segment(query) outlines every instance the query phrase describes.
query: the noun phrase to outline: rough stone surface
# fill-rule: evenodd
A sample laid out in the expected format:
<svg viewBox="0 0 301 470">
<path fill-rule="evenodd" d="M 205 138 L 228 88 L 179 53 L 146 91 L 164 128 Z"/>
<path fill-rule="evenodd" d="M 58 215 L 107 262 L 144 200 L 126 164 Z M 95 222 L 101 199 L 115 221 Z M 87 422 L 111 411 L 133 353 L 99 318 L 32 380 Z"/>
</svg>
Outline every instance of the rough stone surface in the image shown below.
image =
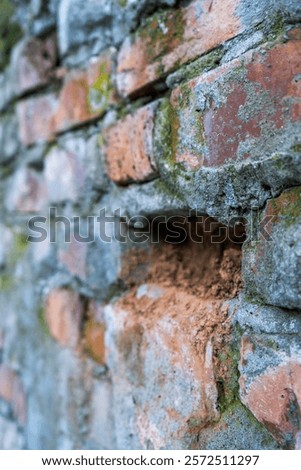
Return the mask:
<svg viewBox="0 0 301 470">
<path fill-rule="evenodd" d="M 0 0 L 0 449 L 195 449 L 301 449 L 300 232 L 301 146 L 300 133 L 300 37 L 301 0 L 101 0 Z"/>
<path fill-rule="evenodd" d="M 6 203 L 6 208 L 10 211 L 23 212 L 25 213 L 38 212 L 46 208 L 48 201 L 43 175 L 35 170 L 31 168 L 23 166 L 16 172 L 11 181 L 7 192 Z"/>
<path fill-rule="evenodd" d="M 301 309 L 301 288 L 299 276 L 301 267 L 300 262 L 301 247 L 300 243 L 301 205 L 301 188 L 297 187 L 283 193 L 277 198 L 269 200 L 266 207 L 258 217 L 254 217 L 254 238 L 245 245 L 243 267 L 247 293 L 257 297 L 266 303 L 287 309 Z"/>
</svg>

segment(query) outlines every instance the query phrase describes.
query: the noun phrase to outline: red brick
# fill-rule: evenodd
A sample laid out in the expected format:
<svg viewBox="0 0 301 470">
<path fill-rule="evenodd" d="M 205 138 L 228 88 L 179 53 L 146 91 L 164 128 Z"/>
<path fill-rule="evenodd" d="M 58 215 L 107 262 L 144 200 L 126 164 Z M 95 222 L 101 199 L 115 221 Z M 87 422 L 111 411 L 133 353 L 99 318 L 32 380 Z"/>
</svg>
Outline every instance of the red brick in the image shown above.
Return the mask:
<svg viewBox="0 0 301 470">
<path fill-rule="evenodd" d="M 151 104 L 141 108 L 133 114 L 127 116 L 104 132 L 105 148 L 105 157 L 107 170 L 109 178 L 119 184 L 125 184 L 133 181 L 140 182 L 152 179 L 156 174 L 156 169 L 153 152 L 153 133 L 155 109 L 155 105 Z"/>
<path fill-rule="evenodd" d="M 12 180 L 6 196 L 6 206 L 9 211 L 13 211 L 26 213 L 37 212 L 41 211 L 47 207 L 48 201 L 47 193 L 44 182 L 43 175 L 40 173 L 28 167 L 22 167 L 17 171 Z"/>
<path fill-rule="evenodd" d="M 54 115 L 57 105 L 57 98 L 55 94 L 51 93 L 37 97 L 33 97 L 19 102 L 17 106 L 17 111 L 19 123 L 20 135 L 21 142 L 26 146 L 29 146 L 35 143 L 53 141 L 55 134 Z"/>
<path fill-rule="evenodd" d="M 86 69 L 81 71 L 71 71 L 66 75 L 63 87 L 59 97 L 59 105 L 54 117 L 56 131 L 60 132 L 86 122 L 88 122 L 102 115 L 108 105 L 114 103 L 116 99 L 115 92 L 111 77 L 112 71 L 112 51 L 110 50 L 101 55 L 99 58 L 93 58 Z"/>
<path fill-rule="evenodd" d="M 195 0 L 187 7 L 157 15 L 143 28 L 139 30 L 133 38 L 127 38 L 124 42 L 118 57 L 117 80 L 119 92 L 124 96 L 134 95 L 141 92 L 148 86 L 178 66 L 198 57 L 241 32 L 243 28 L 236 14 L 236 10 L 239 4 L 239 0 L 224 0 L 220 1 L 204 0 L 205 1 Z"/>
<path fill-rule="evenodd" d="M 18 95 L 30 91 L 47 84 L 53 74 L 57 59 L 56 38 L 54 34 L 44 39 L 30 38 L 21 43 L 14 56 L 16 78 L 17 82 L 16 87 L 16 94 Z"/>
<path fill-rule="evenodd" d="M 80 335 L 80 331 L 83 313 L 83 305 L 79 295 L 75 292 L 67 289 L 54 289 L 47 297 L 45 307 L 45 319 L 49 329 L 50 333 L 58 343 L 65 347 L 75 348 L 78 344 Z"/>
<path fill-rule="evenodd" d="M 0 397 L 11 404 L 14 416 L 18 421 L 21 425 L 24 425 L 26 420 L 26 403 L 25 396 L 22 384 L 20 379 L 14 371 L 4 364 L 0 364 Z"/>
<path fill-rule="evenodd" d="M 172 134 L 175 161 L 184 163 L 190 170 L 201 166 L 218 167 L 229 161 L 241 161 L 250 157 L 259 158 L 266 154 L 270 155 L 274 140 L 278 152 L 288 150 L 294 143 L 294 139 L 284 139 L 283 148 L 279 147 L 279 133 L 288 129 L 297 132 L 301 116 L 300 109 L 301 91 L 297 77 L 301 74 L 300 51 L 301 42 L 296 29 L 290 33 L 290 40 L 285 43 L 276 44 L 271 48 L 261 48 L 245 54 L 240 60 L 236 60 L 187 83 L 173 91 L 171 101 L 173 111 Z M 182 137 L 188 134 L 187 141 Z"/>
<path fill-rule="evenodd" d="M 260 375 L 256 377 L 250 385 L 246 387 L 246 379 L 244 375 L 241 376 L 240 381 L 241 398 L 243 402 L 260 422 L 264 424 L 281 445 L 287 445 L 288 441 L 295 442 L 298 446 L 299 425 L 301 417 L 300 413 L 301 401 L 301 364 L 299 360 L 292 358 L 275 367 L 268 369 Z M 243 360 L 247 360 L 247 355 L 245 355 Z"/>
</svg>

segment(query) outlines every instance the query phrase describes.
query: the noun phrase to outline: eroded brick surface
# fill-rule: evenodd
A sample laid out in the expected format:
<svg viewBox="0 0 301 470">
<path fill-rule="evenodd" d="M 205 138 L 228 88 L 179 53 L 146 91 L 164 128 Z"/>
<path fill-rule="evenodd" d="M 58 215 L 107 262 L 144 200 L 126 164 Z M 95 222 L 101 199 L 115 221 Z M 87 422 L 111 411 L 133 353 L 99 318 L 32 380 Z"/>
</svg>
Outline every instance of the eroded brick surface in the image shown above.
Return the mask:
<svg viewBox="0 0 301 470">
<path fill-rule="evenodd" d="M 71 71 L 65 76 L 64 84 L 59 96 L 59 104 L 54 117 L 56 131 L 60 132 L 78 125 L 92 120 L 102 115 L 109 104 L 113 104 L 116 100 L 116 96 L 111 76 L 112 72 L 112 57 L 113 51 L 109 51 L 98 57 L 91 60 L 86 69 L 79 71 Z"/>
<path fill-rule="evenodd" d="M 56 289 L 51 291 L 47 297 L 45 305 L 45 319 L 49 329 L 50 333 L 59 344 L 66 347 L 75 348 L 78 344 L 80 332 L 80 328 L 83 312 L 83 306 L 80 298 L 77 293 L 67 289 Z"/>
<path fill-rule="evenodd" d="M 300 94 L 299 80 L 300 68 L 299 56 L 300 44 L 300 32 L 297 28 L 289 33 L 290 40 L 283 44 L 276 44 L 270 49 L 263 48 L 251 53 L 247 53 L 243 59 L 234 61 L 187 83 L 172 92 L 171 102 L 173 110 L 171 123 L 175 161 L 183 164 L 190 169 L 195 169 L 201 166 L 218 167 L 230 161 L 243 161 L 249 158 L 261 158 L 274 152 L 275 147 L 280 151 L 287 151 L 294 145 L 296 133 L 300 127 L 300 114 L 299 110 Z M 287 136 L 284 142 L 280 137 L 285 132 Z"/>
<path fill-rule="evenodd" d="M 216 1 L 207 0 L 203 1 L 195 0 L 185 8 L 155 15 L 144 28 L 138 31 L 134 37 L 126 39 L 119 53 L 117 74 L 118 88 L 122 95 L 127 96 L 139 92 L 176 67 L 197 57 L 210 50 L 239 33 L 243 29 L 236 11 L 239 1 L 234 0 Z M 223 22 L 219 23 L 222 16 Z"/>
<path fill-rule="evenodd" d="M 136 182 L 146 181 L 153 178 L 156 174 L 156 168 L 154 159 L 153 144 L 153 131 L 156 103 L 144 107 L 127 116 L 122 120 L 118 122 L 104 132 L 105 146 L 105 157 L 108 175 L 112 180 L 120 184 L 125 184 L 133 181 Z"/>
</svg>

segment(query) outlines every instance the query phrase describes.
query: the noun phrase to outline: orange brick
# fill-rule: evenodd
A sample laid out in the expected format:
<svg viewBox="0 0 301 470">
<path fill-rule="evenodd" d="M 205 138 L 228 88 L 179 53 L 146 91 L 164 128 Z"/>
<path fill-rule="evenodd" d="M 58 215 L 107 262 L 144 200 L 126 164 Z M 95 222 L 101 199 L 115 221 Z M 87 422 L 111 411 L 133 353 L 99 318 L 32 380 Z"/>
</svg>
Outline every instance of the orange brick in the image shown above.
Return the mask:
<svg viewBox="0 0 301 470">
<path fill-rule="evenodd" d="M 156 174 L 156 166 L 154 161 L 152 136 L 154 123 L 155 109 L 156 105 L 151 104 L 141 108 L 133 114 L 125 117 L 125 118 L 106 130 L 104 134 L 105 146 L 105 156 L 108 175 L 115 183 L 124 184 L 131 182 L 139 182 L 152 179 Z"/>
<path fill-rule="evenodd" d="M 301 418 L 299 413 L 301 402 L 301 363 L 296 359 L 291 358 L 274 368 L 270 368 L 260 375 L 247 387 L 245 374 L 241 376 L 240 381 L 241 397 L 243 402 L 259 421 L 265 425 L 271 433 L 281 444 L 286 446 L 288 439 L 292 441 L 297 440 L 300 431 L 298 421 Z"/>
<path fill-rule="evenodd" d="M 50 333 L 62 346 L 74 348 L 77 346 L 79 340 L 81 323 L 83 312 L 83 306 L 79 294 L 73 291 L 66 289 L 54 289 L 48 296 L 46 300 L 45 311 L 45 319 L 49 329 Z"/>
<path fill-rule="evenodd" d="M 54 117 L 56 131 L 60 132 L 86 122 L 94 119 L 102 115 L 108 105 L 114 103 L 116 99 L 116 95 L 111 77 L 112 71 L 112 51 L 109 50 L 98 58 L 92 58 L 86 70 L 78 71 L 71 71 L 66 75 L 63 87 L 59 97 L 59 105 Z"/>
<path fill-rule="evenodd" d="M 189 6 L 170 12 L 154 15 L 153 19 L 143 28 L 138 31 L 134 38 L 128 38 L 124 41 L 118 57 L 117 80 L 118 90 L 122 96 L 130 96 L 141 92 L 146 88 L 175 68 L 201 55 L 238 34 L 243 29 L 236 14 L 236 10 L 239 4 L 239 0 L 224 0 L 220 1 L 204 0 L 194 0 Z"/>
</svg>

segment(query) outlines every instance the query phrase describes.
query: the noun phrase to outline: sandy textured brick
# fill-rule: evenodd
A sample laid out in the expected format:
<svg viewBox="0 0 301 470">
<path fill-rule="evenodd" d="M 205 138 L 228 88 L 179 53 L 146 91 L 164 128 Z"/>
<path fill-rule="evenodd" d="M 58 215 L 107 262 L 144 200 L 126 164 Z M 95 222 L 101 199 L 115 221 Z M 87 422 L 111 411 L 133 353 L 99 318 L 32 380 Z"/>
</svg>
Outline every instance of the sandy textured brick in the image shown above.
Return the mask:
<svg viewBox="0 0 301 470">
<path fill-rule="evenodd" d="M 145 268 L 146 278 L 143 284 L 139 282 L 121 299 L 105 308 L 107 357 L 113 383 L 114 395 L 114 413 L 120 424 L 117 430 L 117 445 L 122 448 L 184 449 L 196 445 L 195 438 L 202 429 L 219 419 L 220 413 L 217 380 L 227 385 L 231 369 L 228 354 L 227 342 L 231 334 L 224 299 L 235 296 L 240 283 L 239 268 L 240 250 L 226 249 L 222 255 L 218 246 L 200 246 L 191 242 L 183 247 L 180 255 L 175 247 L 162 245 L 158 250 L 154 248 L 148 264 Z M 223 363 L 218 360 L 218 352 L 222 347 L 224 352 Z M 196 264 L 191 264 L 192 258 Z"/>
<path fill-rule="evenodd" d="M 152 103 L 134 112 L 104 131 L 105 149 L 105 157 L 108 175 L 112 180 L 120 184 L 125 184 L 131 182 L 139 182 L 152 179 L 156 174 L 156 168 L 154 160 L 153 147 L 153 131 L 155 115 L 156 103 Z"/>
<path fill-rule="evenodd" d="M 110 49 L 99 57 L 91 59 L 86 69 L 78 71 L 70 71 L 66 76 L 64 82 L 63 87 L 59 96 L 59 104 L 54 118 L 56 131 L 60 132 L 78 125 L 92 120 L 102 115 L 108 105 L 114 103 L 116 99 L 116 95 L 112 81 L 112 58 L 113 50 Z"/>
<path fill-rule="evenodd" d="M 83 306 L 79 294 L 73 291 L 66 289 L 54 289 L 47 297 L 45 304 L 45 319 L 49 329 L 50 333 L 58 343 L 66 347 L 75 348 L 78 344 L 80 334 L 80 330 L 83 312 Z"/>
<path fill-rule="evenodd" d="M 171 115 L 173 157 L 176 162 L 184 164 L 189 170 L 202 166 L 217 167 L 231 161 L 243 161 L 249 158 L 258 159 L 276 152 L 287 151 L 295 145 L 301 126 L 300 101 L 301 97 L 299 78 L 301 70 L 299 57 L 301 42 L 299 28 L 289 32 L 289 41 L 267 48 L 263 47 L 251 52 L 246 53 L 243 57 L 190 81 L 173 91 L 171 99 L 172 110 Z"/>
<path fill-rule="evenodd" d="M 36 143 L 52 141 L 54 138 L 55 133 L 54 118 L 54 114 L 57 107 L 57 97 L 54 93 L 29 98 L 18 103 L 17 108 L 21 141 L 26 147 Z"/>
<path fill-rule="evenodd" d="M 132 37 L 127 38 L 124 42 L 118 57 L 117 82 L 120 93 L 124 96 L 133 95 L 138 93 L 176 67 L 193 59 L 210 50 L 239 33 L 242 27 L 236 11 L 240 0 L 205 1 L 195 0 L 186 7 L 157 14 L 149 20 L 146 26 L 141 29 Z"/>
</svg>

